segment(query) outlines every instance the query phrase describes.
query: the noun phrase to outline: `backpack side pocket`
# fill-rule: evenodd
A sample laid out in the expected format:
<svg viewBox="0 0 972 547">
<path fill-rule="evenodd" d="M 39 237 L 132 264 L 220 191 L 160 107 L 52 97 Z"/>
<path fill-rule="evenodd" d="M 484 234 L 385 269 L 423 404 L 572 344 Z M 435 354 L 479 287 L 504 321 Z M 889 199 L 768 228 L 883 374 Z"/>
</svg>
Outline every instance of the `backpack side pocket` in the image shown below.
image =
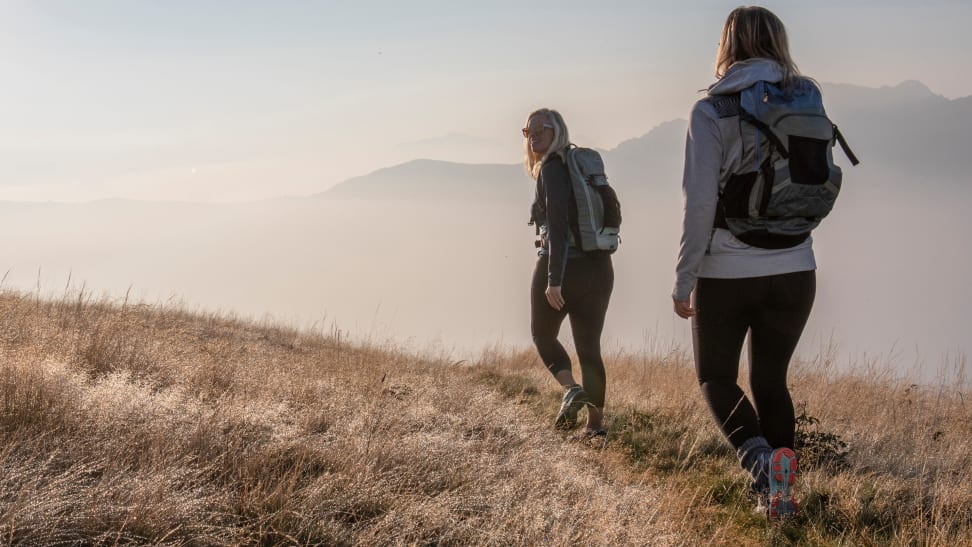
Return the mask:
<svg viewBox="0 0 972 547">
<path fill-rule="evenodd" d="M 791 181 L 796 184 L 817 185 L 826 183 L 830 177 L 830 171 L 828 159 L 828 152 L 831 141 L 794 135 L 788 135 L 789 153 L 789 168 Z"/>
<path fill-rule="evenodd" d="M 603 227 L 619 228 L 622 220 L 621 215 L 620 203 L 615 190 L 610 186 L 606 184 L 602 185 L 598 185 L 594 187 L 600 195 L 603 206 Z"/>
</svg>

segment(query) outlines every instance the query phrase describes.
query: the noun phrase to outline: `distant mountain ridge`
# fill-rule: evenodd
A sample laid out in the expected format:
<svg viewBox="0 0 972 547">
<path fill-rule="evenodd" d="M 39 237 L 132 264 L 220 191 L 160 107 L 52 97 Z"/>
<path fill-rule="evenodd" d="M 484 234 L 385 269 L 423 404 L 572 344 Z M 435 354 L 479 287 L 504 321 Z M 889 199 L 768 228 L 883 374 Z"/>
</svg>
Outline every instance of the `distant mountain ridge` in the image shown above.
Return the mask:
<svg viewBox="0 0 972 547">
<path fill-rule="evenodd" d="M 871 88 L 849 84 L 822 84 L 828 114 L 840 128 L 867 169 L 875 172 L 890 171 L 913 180 L 966 187 L 971 185 L 972 155 L 967 152 L 972 141 L 972 96 L 952 100 L 934 93 L 920 81 L 908 80 L 894 86 Z M 520 164 L 468 164 L 422 159 L 382 169 L 341 183 L 314 196 L 331 199 L 453 199 L 518 200 L 531 193 L 530 181 Z M 624 141 L 614 148 L 603 152 L 610 179 L 626 197 L 647 198 L 662 192 L 677 192 L 683 160 L 686 119 L 663 122 L 642 136 Z M 838 163 L 848 164 L 840 151 L 835 151 Z"/>
<path fill-rule="evenodd" d="M 314 196 L 335 199 L 397 199 L 401 200 L 434 198 L 445 199 L 472 199 L 505 200 L 522 198 L 522 188 L 524 180 L 529 180 L 521 165 L 483 164 L 465 164 L 426 159 L 418 159 L 406 163 L 378 170 L 366 175 L 350 179 Z"/>
<path fill-rule="evenodd" d="M 972 170 L 972 156 L 968 152 L 972 137 L 972 96 L 952 100 L 934 93 L 919 81 L 906 81 L 894 87 L 866 88 L 844 84 L 824 85 L 824 97 L 829 115 L 838 125 L 864 163 L 924 182 L 945 182 L 969 187 Z"/>
</svg>

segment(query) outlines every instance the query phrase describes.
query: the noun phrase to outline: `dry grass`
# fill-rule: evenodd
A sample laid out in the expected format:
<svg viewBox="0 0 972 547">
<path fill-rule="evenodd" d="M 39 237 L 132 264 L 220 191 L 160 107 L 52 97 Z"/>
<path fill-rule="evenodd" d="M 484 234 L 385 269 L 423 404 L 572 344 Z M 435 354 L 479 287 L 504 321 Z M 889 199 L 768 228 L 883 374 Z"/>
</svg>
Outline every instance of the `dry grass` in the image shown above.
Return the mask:
<svg viewBox="0 0 972 547">
<path fill-rule="evenodd" d="M 82 295 L 51 302 L 8 292 L 0 295 L 0 541 L 12 544 L 514 545 L 853 544 L 958 544 L 972 542 L 972 477 L 968 474 L 972 421 L 966 390 L 912 387 L 891 377 L 837 375 L 824 362 L 798 367 L 793 376 L 794 395 L 819 422 L 818 431 L 849 443 L 845 462 L 808 470 L 799 483 L 805 516 L 785 526 L 769 525 L 749 511 L 745 478 L 709 420 L 685 353 L 675 350 L 645 355 L 614 355 L 609 361 L 609 444 L 602 448 L 579 445 L 548 428 L 560 394 L 532 353 L 500 349 L 484 353 L 477 363 L 453 363 L 444 358 L 417 356 L 391 346 L 349 344 L 338 332 L 310 333 L 211 315 L 191 314 L 173 306 L 111 305 Z"/>
</svg>

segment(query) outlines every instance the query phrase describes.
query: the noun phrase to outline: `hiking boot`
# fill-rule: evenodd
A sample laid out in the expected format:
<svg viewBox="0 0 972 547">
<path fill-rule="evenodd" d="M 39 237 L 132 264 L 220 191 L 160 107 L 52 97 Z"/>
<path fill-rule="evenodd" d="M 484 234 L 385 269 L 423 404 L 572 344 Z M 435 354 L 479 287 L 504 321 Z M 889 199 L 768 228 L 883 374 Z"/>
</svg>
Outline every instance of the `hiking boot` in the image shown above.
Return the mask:
<svg viewBox="0 0 972 547">
<path fill-rule="evenodd" d="M 797 505 L 792 495 L 792 488 L 795 482 L 798 466 L 796 455 L 790 448 L 778 448 L 772 452 L 769 463 L 768 476 L 769 481 L 767 517 L 771 520 L 779 520 L 794 517 L 797 511 Z"/>
<path fill-rule="evenodd" d="M 604 429 L 586 429 L 571 436 L 571 440 L 581 442 L 594 448 L 604 448 L 607 443 L 607 431 Z"/>
<path fill-rule="evenodd" d="M 581 385 L 576 384 L 567 388 L 563 397 L 561 406 L 555 421 L 555 427 L 562 430 L 575 428 L 577 422 L 577 417 L 578 413 L 583 406 L 588 403 L 589 399 L 587 394 Z"/>
<path fill-rule="evenodd" d="M 574 434 L 570 437 L 572 440 L 585 441 L 595 439 L 605 439 L 607 436 L 607 431 L 604 429 L 591 429 L 585 428 L 585 429 Z"/>
</svg>

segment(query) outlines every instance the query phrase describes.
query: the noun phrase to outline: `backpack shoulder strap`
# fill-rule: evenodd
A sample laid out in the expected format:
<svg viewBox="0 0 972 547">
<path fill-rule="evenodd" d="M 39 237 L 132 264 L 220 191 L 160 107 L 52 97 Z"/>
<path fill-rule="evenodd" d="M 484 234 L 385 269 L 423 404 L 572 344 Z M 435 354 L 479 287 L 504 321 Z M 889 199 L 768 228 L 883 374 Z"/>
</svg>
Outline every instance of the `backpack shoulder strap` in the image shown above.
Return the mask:
<svg viewBox="0 0 972 547">
<path fill-rule="evenodd" d="M 780 139 L 766 123 L 742 109 L 740 111 L 740 119 L 749 123 L 758 129 L 774 146 L 785 160 L 789 158 L 789 153 L 786 147 Z"/>
</svg>

